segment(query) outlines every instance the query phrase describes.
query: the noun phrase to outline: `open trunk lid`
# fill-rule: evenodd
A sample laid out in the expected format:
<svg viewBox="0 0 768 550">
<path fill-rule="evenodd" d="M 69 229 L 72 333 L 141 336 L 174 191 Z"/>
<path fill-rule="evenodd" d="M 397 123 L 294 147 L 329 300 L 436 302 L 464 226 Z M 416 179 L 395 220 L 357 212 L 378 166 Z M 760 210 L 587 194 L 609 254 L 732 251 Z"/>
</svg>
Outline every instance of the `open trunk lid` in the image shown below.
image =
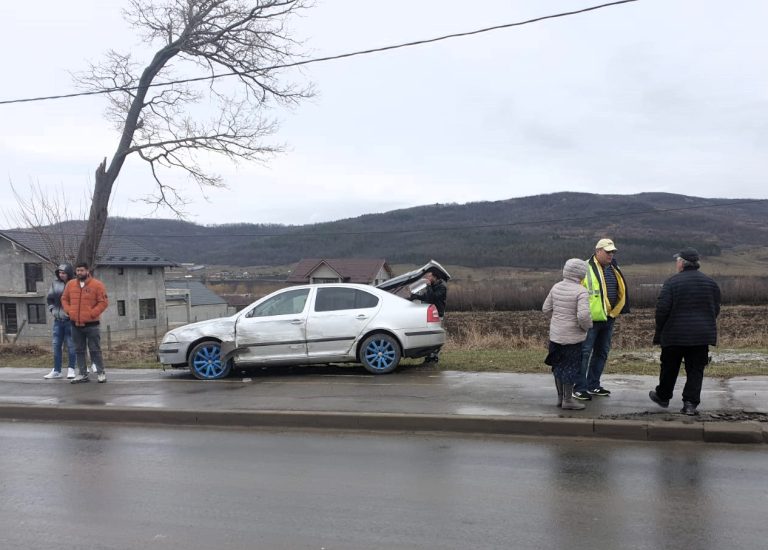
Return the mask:
<svg viewBox="0 0 768 550">
<path fill-rule="evenodd" d="M 446 281 L 450 280 L 450 276 L 446 270 L 439 263 L 434 260 L 430 260 L 429 262 L 420 268 L 416 269 L 393 278 L 376 285 L 377 288 L 395 293 L 406 286 L 411 284 L 423 278 L 426 272 L 431 269 L 436 269 L 440 272 L 442 280 Z"/>
</svg>

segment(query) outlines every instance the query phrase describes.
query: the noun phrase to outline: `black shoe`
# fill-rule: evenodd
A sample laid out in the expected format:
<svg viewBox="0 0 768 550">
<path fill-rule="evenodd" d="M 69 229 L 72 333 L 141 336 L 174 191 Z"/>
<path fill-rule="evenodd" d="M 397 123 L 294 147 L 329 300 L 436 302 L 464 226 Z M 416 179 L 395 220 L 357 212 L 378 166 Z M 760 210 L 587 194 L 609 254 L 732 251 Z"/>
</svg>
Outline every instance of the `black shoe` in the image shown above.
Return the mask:
<svg viewBox="0 0 768 550">
<path fill-rule="evenodd" d="M 660 406 L 666 409 L 669 405 L 669 400 L 665 400 L 660 398 L 654 390 L 650 390 L 652 391 L 649 391 L 649 398 Z"/>
<path fill-rule="evenodd" d="M 70 381 L 71 384 L 88 383 L 89 381 L 88 375 L 82 375 L 78 374 L 75 378 Z"/>
<path fill-rule="evenodd" d="M 575 399 L 582 401 L 589 401 L 592 399 L 588 392 L 573 391 L 571 396 Z"/>
<path fill-rule="evenodd" d="M 603 388 L 603 387 L 599 387 L 591 390 L 588 390 L 587 393 L 591 395 L 602 396 L 608 396 L 612 393 L 610 391 Z"/>
<path fill-rule="evenodd" d="M 699 414 L 697 410 L 697 405 L 691 402 L 684 402 L 683 408 L 681 409 L 680 413 L 690 416 L 695 416 Z"/>
</svg>

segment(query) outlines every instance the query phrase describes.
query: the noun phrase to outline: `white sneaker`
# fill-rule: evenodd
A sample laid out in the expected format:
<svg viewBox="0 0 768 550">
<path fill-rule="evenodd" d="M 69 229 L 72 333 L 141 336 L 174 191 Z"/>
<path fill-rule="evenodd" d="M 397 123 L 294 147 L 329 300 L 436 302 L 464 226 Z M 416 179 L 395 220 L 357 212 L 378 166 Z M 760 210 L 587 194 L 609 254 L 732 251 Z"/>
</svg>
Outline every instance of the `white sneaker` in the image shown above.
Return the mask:
<svg viewBox="0 0 768 550">
<path fill-rule="evenodd" d="M 105 383 L 107 380 L 106 375 L 103 371 L 101 374 L 100 372 L 97 376 L 98 383 Z"/>
<path fill-rule="evenodd" d="M 50 373 L 44 376 L 44 379 L 56 379 L 61 378 L 63 377 L 62 373 L 54 370 L 53 369 Z"/>
<path fill-rule="evenodd" d="M 96 363 L 92 363 L 91 368 L 92 372 L 96 373 L 98 370 L 96 365 L 94 364 Z"/>
<path fill-rule="evenodd" d="M 76 375 L 75 370 L 74 368 L 68 368 L 67 375 L 67 379 L 73 379 L 75 376 Z"/>
</svg>

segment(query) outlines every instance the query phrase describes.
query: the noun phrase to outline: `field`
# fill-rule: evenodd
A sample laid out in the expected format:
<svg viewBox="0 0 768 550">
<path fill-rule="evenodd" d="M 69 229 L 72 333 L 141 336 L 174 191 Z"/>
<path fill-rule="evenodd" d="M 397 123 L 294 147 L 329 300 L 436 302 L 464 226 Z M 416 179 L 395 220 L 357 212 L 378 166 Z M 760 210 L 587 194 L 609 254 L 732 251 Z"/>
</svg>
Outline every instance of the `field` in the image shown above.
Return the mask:
<svg viewBox="0 0 768 550">
<path fill-rule="evenodd" d="M 451 337 L 450 347 L 469 349 L 478 348 L 511 348 L 546 347 L 549 319 L 540 311 L 493 311 L 488 312 L 460 312 L 450 313 L 446 316 L 445 325 Z M 768 348 L 768 306 L 724 306 L 718 320 L 719 348 Z M 654 328 L 654 309 L 633 309 L 630 314 L 620 316 L 615 325 L 613 340 L 613 348 L 633 350 L 651 347 Z"/>
<path fill-rule="evenodd" d="M 493 371 L 506 372 L 549 372 L 543 361 L 547 342 L 548 320 L 540 311 L 495 311 L 491 312 L 453 312 L 446 315 L 445 326 L 449 333 L 449 340 L 442 353 L 438 366 L 419 366 L 418 360 L 403 360 L 404 367 L 431 370 Z M 709 376 L 768 375 L 768 306 L 728 306 L 723 308 L 719 321 L 719 346 L 712 351 L 713 362 L 708 371 Z M 612 349 L 606 372 L 611 373 L 643 374 L 658 375 L 658 347 L 651 347 L 654 322 L 652 309 L 638 309 L 627 315 L 621 316 L 616 324 Z M 155 343 L 150 341 L 116 344 L 114 349 L 104 354 L 108 367 L 133 368 L 159 368 L 155 358 Z M 17 366 L 48 368 L 52 363 L 50 351 L 39 347 L 2 345 L 0 349 L 0 366 L 9 367 Z"/>
</svg>

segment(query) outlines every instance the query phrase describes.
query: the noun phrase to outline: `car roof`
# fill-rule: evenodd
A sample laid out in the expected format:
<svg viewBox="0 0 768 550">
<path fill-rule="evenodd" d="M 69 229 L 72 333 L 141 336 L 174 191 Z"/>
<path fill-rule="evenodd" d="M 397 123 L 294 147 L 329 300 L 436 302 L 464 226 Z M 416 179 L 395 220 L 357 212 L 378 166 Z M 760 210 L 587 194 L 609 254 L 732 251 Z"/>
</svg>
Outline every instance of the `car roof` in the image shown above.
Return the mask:
<svg viewBox="0 0 768 550">
<path fill-rule="evenodd" d="M 371 290 L 377 288 L 370 285 L 359 283 L 310 283 L 312 284 L 294 285 L 279 289 L 276 292 L 284 290 L 303 289 L 334 287 L 366 289 Z"/>
<path fill-rule="evenodd" d="M 329 288 L 351 288 L 369 292 L 378 295 L 391 295 L 391 293 L 373 286 L 360 283 L 311 283 L 313 284 L 294 285 L 277 290 L 265 296 L 265 297 L 284 292 L 298 289 Z"/>
</svg>

